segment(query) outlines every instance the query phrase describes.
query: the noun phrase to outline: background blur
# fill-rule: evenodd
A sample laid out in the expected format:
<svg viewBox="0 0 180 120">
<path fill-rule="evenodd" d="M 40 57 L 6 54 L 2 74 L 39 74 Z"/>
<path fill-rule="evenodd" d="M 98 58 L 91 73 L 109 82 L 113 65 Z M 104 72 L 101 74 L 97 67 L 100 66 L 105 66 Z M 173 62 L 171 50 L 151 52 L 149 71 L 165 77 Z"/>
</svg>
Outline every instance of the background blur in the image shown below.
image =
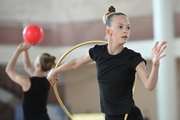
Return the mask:
<svg viewBox="0 0 180 120">
<path fill-rule="evenodd" d="M 23 42 L 22 32 L 25 27 L 30 24 L 36 24 L 42 27 L 44 31 L 44 38 L 39 44 L 32 47 L 29 52 L 32 62 L 34 61 L 37 55 L 43 52 L 47 52 L 57 57 L 57 60 L 68 50 L 75 45 L 90 40 L 103 40 L 105 36 L 105 28 L 102 21 L 102 17 L 110 5 L 113 5 L 116 9 L 116 11 L 125 13 L 129 17 L 131 25 L 131 34 L 130 39 L 126 45 L 129 48 L 141 53 L 143 57 L 147 60 L 147 68 L 149 72 L 151 69 L 151 52 L 154 42 L 154 24 L 153 17 L 154 11 L 153 1 L 149 0 L 72 0 L 24 0 L 15 0 L 11 1 L 5 0 L 0 0 L 0 77 L 0 120 L 21 120 L 21 104 L 22 90 L 20 86 L 11 81 L 5 72 L 5 68 L 14 51 L 19 43 Z M 85 113 L 99 115 L 100 111 L 98 86 L 96 76 L 96 69 L 94 64 L 89 64 L 78 69 L 63 73 L 58 76 L 60 80 L 57 85 L 60 96 L 70 112 L 74 115 Z M 177 76 L 175 80 L 168 79 L 169 83 L 173 82 L 176 85 L 170 87 L 166 86 L 165 89 L 170 89 L 175 88 L 175 92 L 172 93 L 162 94 L 169 100 L 177 98 L 172 98 L 171 94 L 178 96 L 176 101 L 180 100 L 179 91 L 180 77 L 179 75 L 180 71 L 179 67 L 180 63 L 179 43 L 180 39 L 180 0 L 165 0 L 162 2 L 171 1 L 173 6 L 172 15 L 167 14 L 167 17 L 173 16 L 173 38 L 169 41 L 174 44 L 169 49 L 173 48 L 171 52 L 174 54 L 173 58 L 176 64 L 173 70 L 177 72 Z M 145 89 L 140 79 L 138 77 L 134 97 L 136 103 L 143 113 L 148 112 L 151 120 L 158 120 L 159 115 L 158 112 L 158 105 L 157 101 L 163 101 L 163 99 L 158 98 L 159 92 L 157 92 L 158 85 L 151 93 Z M 52 120 L 66 120 L 67 118 L 63 111 L 61 109 L 54 94 L 53 88 L 51 86 L 48 102 L 48 111 Z M 93 45 L 89 44 L 79 48 L 70 53 L 63 61 L 64 62 L 72 58 L 80 56 L 86 53 Z M 22 59 L 20 58 L 16 67 L 17 71 L 23 74 L 25 74 L 22 63 Z M 180 119 L 180 114 L 170 114 L 175 117 Z M 178 103 L 174 103 L 168 102 L 174 106 L 180 107 Z M 171 108 L 163 107 L 171 112 Z M 165 73 L 172 74 L 171 70 Z M 96 120 L 94 117 L 90 120 Z M 84 117 L 83 120 L 87 120 Z"/>
</svg>

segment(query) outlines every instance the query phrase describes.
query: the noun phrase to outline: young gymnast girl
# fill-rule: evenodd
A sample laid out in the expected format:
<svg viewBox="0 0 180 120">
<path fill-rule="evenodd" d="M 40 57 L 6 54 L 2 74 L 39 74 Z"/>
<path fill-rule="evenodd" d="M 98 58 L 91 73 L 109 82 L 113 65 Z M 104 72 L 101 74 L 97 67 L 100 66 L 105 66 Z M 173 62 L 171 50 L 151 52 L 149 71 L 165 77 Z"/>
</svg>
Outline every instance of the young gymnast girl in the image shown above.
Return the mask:
<svg viewBox="0 0 180 120">
<path fill-rule="evenodd" d="M 124 13 L 116 12 L 114 7 L 110 6 L 107 13 L 103 16 L 103 20 L 106 27 L 105 31 L 108 44 L 102 45 L 96 45 L 89 49 L 88 53 L 83 56 L 79 58 L 75 58 L 50 71 L 47 77 L 48 81 L 53 85 L 57 82 L 57 76 L 58 74 L 69 70 L 76 69 L 85 64 L 95 61 L 97 70 L 97 77 L 99 86 L 100 94 L 100 100 L 101 110 L 105 115 L 105 120 L 124 120 L 125 114 L 129 114 L 127 120 L 143 120 L 143 118 L 140 110 L 135 104 L 132 91 L 133 85 L 135 78 L 135 74 L 137 73 L 142 81 L 146 89 L 150 90 L 150 91 L 154 89 L 157 83 L 158 79 L 158 74 L 160 63 L 160 59 L 164 58 L 166 55 L 161 53 L 166 49 L 166 42 L 164 41 L 160 43 L 156 42 L 152 50 L 152 68 L 150 74 L 146 69 L 146 61 L 142 58 L 141 54 L 123 46 L 128 41 L 130 34 L 130 22 L 128 18 Z"/>
<path fill-rule="evenodd" d="M 34 67 L 31 65 L 28 53 L 28 49 L 32 46 L 30 44 L 26 43 L 21 43 L 17 48 L 15 51 L 15 52 L 7 65 L 6 70 L 6 72 L 8 75 L 12 80 L 13 81 L 21 86 L 23 91 L 23 96 L 22 100 L 23 112 L 24 120 L 50 120 L 50 119 L 47 113 L 47 108 L 46 108 L 48 96 L 50 85 L 46 77 L 46 72 L 55 67 L 55 60 L 56 58 L 47 53 L 43 53 L 37 56 L 36 60 L 34 62 Z M 30 77 L 25 75 L 19 74 L 15 69 L 14 71 L 14 67 L 19 56 L 23 51 L 24 55 L 23 53 L 24 61 L 24 67 L 26 71 L 30 76 Z"/>
</svg>

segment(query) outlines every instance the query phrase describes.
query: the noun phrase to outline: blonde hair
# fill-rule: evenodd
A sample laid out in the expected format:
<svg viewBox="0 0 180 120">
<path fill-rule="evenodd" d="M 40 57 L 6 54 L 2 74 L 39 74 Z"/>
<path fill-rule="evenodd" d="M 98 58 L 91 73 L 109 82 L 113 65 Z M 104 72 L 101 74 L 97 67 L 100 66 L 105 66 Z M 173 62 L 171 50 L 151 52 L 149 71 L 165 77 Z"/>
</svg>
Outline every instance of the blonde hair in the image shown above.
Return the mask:
<svg viewBox="0 0 180 120">
<path fill-rule="evenodd" d="M 106 27 L 110 27 L 111 25 L 111 21 L 113 16 L 118 15 L 122 15 L 127 16 L 125 14 L 120 12 L 116 13 L 116 8 L 115 10 L 114 6 L 110 6 L 108 9 L 108 13 L 107 11 L 103 16 L 103 23 L 104 23 Z"/>
</svg>

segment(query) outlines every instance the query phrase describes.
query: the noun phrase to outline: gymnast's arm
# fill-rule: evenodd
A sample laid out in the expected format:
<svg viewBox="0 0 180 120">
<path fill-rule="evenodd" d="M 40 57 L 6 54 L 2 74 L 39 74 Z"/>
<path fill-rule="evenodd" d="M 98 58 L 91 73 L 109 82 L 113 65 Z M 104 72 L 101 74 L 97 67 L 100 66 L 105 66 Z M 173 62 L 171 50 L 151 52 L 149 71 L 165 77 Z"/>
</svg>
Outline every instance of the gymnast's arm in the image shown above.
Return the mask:
<svg viewBox="0 0 180 120">
<path fill-rule="evenodd" d="M 30 46 L 24 43 L 21 43 L 15 51 L 15 52 L 12 57 L 8 63 L 6 67 L 6 72 L 11 79 L 13 81 L 18 84 L 22 87 L 23 91 L 27 91 L 29 89 L 30 83 L 30 82 L 28 77 L 20 74 L 14 70 L 14 67 L 21 52 L 25 50 L 29 49 Z"/>
<path fill-rule="evenodd" d="M 23 59 L 24 67 L 25 71 L 31 76 L 33 75 L 34 71 L 34 70 L 31 64 L 29 57 L 28 50 L 25 50 L 23 55 Z"/>
<path fill-rule="evenodd" d="M 144 62 L 139 63 L 139 64 L 136 68 L 136 70 L 144 85 L 146 89 L 149 89 L 147 90 L 152 91 L 155 87 L 157 83 L 158 79 L 159 68 L 160 64 L 160 59 L 164 58 L 166 55 L 167 54 L 162 54 L 164 50 L 165 50 L 167 46 L 166 47 L 166 43 L 164 40 L 163 42 L 159 44 L 159 42 L 156 42 L 152 50 L 152 68 L 150 73 L 148 73 L 148 70 L 147 72 L 146 67 Z"/>
<path fill-rule="evenodd" d="M 54 69 L 53 69 L 48 73 L 47 78 L 51 85 L 53 86 L 57 81 L 57 75 L 60 73 L 71 70 L 76 69 L 82 66 L 91 62 L 93 62 L 93 61 L 90 56 L 89 53 L 85 54 L 84 56 L 77 58 L 73 59 L 69 61 Z"/>
</svg>

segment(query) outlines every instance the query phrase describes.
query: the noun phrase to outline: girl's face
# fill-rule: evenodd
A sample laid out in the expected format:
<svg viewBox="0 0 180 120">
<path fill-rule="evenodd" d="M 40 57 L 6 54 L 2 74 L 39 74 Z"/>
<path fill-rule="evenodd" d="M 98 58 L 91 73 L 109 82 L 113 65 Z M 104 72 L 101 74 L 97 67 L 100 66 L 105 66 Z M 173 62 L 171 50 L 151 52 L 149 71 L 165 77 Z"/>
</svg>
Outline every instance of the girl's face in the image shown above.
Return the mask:
<svg viewBox="0 0 180 120">
<path fill-rule="evenodd" d="M 113 16 L 111 23 L 111 26 L 109 27 L 112 39 L 113 39 L 117 42 L 122 44 L 126 43 L 129 38 L 130 34 L 130 24 L 129 20 L 126 16 L 122 15 L 115 15 L 117 16 Z"/>
</svg>

